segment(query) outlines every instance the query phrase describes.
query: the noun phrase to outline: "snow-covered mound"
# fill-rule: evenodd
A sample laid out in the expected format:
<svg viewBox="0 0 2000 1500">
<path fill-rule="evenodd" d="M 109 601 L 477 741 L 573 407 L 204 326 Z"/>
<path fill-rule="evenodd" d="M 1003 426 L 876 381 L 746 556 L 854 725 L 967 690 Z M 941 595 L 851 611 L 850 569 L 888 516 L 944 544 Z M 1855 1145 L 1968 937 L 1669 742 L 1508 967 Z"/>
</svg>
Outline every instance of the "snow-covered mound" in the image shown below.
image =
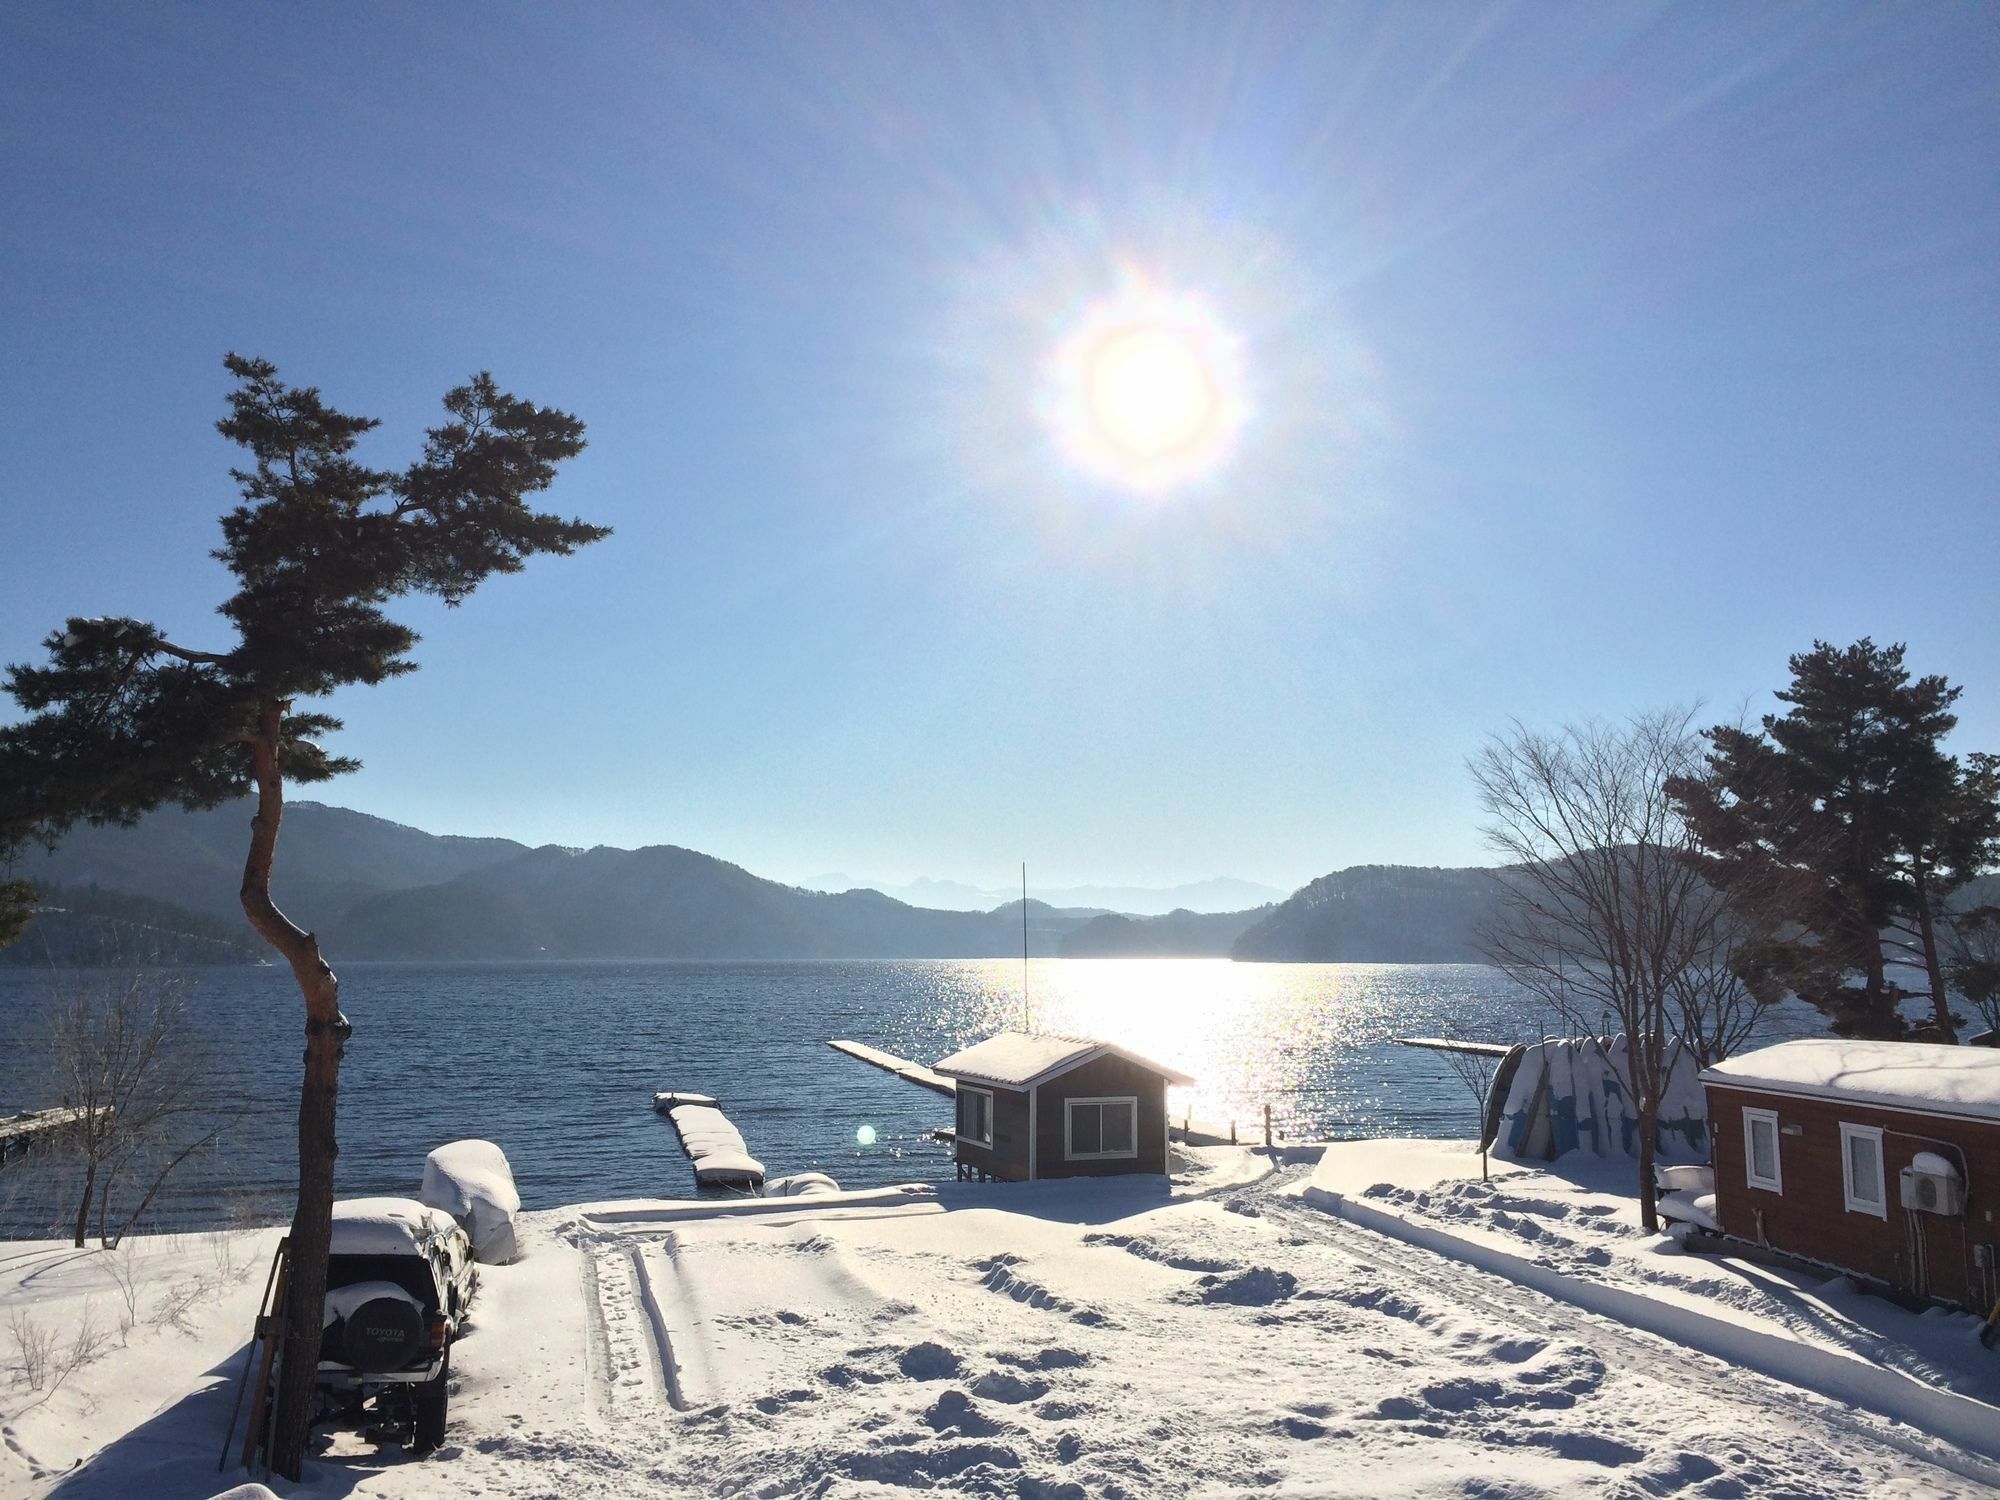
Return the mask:
<svg viewBox="0 0 2000 1500">
<path fill-rule="evenodd" d="M 1502 1110 L 1495 1152 L 1522 1160 L 1553 1160 L 1575 1150 L 1602 1157 L 1637 1155 L 1638 1119 L 1630 1088 L 1627 1039 L 1621 1034 L 1604 1042 L 1588 1037 L 1577 1039 L 1553 1038 L 1528 1046 L 1512 1076 Z M 1656 1131 L 1656 1148 L 1665 1155 L 1704 1155 L 1707 1149 L 1706 1105 L 1699 1064 L 1692 1053 L 1675 1042 L 1668 1056 L 1667 1075 Z"/>
<path fill-rule="evenodd" d="M 823 1196 L 841 1192 L 837 1181 L 828 1174 L 817 1172 L 806 1172 L 769 1180 L 764 1187 L 764 1197 L 784 1197 Z"/>
<path fill-rule="evenodd" d="M 476 1261 L 501 1265 L 516 1259 L 519 1253 L 515 1222 L 520 1209 L 520 1199 L 507 1158 L 498 1146 L 485 1140 L 466 1139 L 442 1145 L 427 1155 L 420 1195 L 421 1202 L 451 1214 L 468 1233 Z"/>
</svg>

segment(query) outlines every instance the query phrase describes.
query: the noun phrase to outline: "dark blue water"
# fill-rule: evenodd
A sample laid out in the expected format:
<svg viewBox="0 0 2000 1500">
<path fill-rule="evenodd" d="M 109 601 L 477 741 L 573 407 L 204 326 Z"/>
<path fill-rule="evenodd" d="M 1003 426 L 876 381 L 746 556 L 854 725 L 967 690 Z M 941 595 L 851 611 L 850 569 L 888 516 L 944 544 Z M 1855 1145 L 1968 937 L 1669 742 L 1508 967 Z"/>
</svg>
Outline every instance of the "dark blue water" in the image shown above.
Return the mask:
<svg viewBox="0 0 2000 1500">
<path fill-rule="evenodd" d="M 342 1074 L 338 1184 L 343 1195 L 414 1192 L 429 1148 L 465 1135 L 494 1139 L 508 1154 L 530 1208 L 597 1198 L 689 1194 L 692 1180 L 670 1125 L 650 1110 L 652 1092 L 669 1088 L 713 1093 L 772 1175 L 814 1169 L 857 1187 L 948 1176 L 948 1151 L 928 1134 L 949 1121 L 949 1101 L 833 1052 L 826 1039 L 848 1036 L 926 1062 L 1023 1017 L 1022 974 L 1018 961 L 808 964 L 561 963 L 488 965 L 349 964 L 342 969 L 343 1006 L 356 1026 Z M 1245 965 L 1203 960 L 1040 961 L 1028 973 L 1028 1001 L 1039 1029 L 1112 1038 L 1200 1080 L 1173 1103 L 1209 1120 L 1258 1119 L 1266 1102 L 1293 1138 L 1474 1134 L 1473 1100 L 1438 1056 L 1392 1045 L 1391 1038 L 1456 1028 L 1465 1035 L 1511 1043 L 1542 1034 L 1545 1017 L 1493 969 L 1451 965 Z M 158 1228 L 283 1218 L 294 1186 L 296 1101 L 303 1036 L 303 1005 L 284 968 L 179 969 L 193 1023 L 186 1037 L 231 1122 L 221 1143 L 181 1168 L 155 1217 Z M 38 1045 L 53 987 L 112 977 L 0 969 L 0 1111 L 59 1103 Z M 61 1211 L 68 1175 L 32 1158 L 0 1169 L 0 1234 L 42 1233 Z M 1812 1029 L 1811 1017 L 1786 1016 L 1774 1034 Z"/>
</svg>

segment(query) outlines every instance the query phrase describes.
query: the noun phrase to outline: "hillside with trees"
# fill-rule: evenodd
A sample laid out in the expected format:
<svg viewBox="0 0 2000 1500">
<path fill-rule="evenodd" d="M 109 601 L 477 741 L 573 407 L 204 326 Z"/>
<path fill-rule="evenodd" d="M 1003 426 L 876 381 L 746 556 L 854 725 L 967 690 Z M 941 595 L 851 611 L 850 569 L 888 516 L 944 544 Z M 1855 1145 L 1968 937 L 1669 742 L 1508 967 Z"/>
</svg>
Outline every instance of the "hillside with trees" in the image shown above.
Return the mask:
<svg viewBox="0 0 2000 1500">
<path fill-rule="evenodd" d="M 1496 896 L 1492 870 L 1370 865 L 1350 868 L 1320 877 L 1269 910 L 1234 943 L 1229 953 L 1236 959 L 1281 962 L 1482 962 L 1477 933 L 1491 913 Z"/>
</svg>

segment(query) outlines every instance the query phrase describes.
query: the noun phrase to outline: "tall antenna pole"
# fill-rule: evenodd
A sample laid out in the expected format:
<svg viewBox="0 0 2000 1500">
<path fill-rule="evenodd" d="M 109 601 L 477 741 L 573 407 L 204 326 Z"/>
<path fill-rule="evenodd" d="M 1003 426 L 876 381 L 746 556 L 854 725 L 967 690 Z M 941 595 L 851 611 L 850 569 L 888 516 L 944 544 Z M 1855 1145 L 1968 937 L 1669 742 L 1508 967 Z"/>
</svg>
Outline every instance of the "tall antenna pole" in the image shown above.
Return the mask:
<svg viewBox="0 0 2000 1500">
<path fill-rule="evenodd" d="M 1022 881 L 1023 978 L 1022 983 L 1023 1015 L 1024 1031 L 1032 1033 L 1032 1022 L 1028 988 L 1029 970 L 1028 907 L 1026 866 L 1024 860 L 1021 867 Z"/>
</svg>

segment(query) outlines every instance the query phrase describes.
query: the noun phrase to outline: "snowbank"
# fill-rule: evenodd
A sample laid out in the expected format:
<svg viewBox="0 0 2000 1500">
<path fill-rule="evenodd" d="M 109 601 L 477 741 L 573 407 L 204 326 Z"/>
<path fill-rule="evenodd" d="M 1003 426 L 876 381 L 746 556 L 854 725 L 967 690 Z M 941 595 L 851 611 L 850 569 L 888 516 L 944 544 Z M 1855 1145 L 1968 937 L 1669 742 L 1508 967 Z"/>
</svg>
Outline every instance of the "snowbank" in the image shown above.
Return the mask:
<svg viewBox="0 0 2000 1500">
<path fill-rule="evenodd" d="M 1394 1138 L 1330 1144 L 1324 1147 L 1310 1177 L 1310 1186 L 1321 1191 L 1344 1196 L 1363 1192 L 1379 1184 L 1393 1184 L 1400 1188 L 1425 1188 L 1480 1175 L 1480 1159 L 1476 1147 L 1467 1142 Z M 1518 1163 L 1489 1157 L 1488 1170 L 1492 1175 L 1503 1176 L 1524 1170 Z"/>
</svg>

